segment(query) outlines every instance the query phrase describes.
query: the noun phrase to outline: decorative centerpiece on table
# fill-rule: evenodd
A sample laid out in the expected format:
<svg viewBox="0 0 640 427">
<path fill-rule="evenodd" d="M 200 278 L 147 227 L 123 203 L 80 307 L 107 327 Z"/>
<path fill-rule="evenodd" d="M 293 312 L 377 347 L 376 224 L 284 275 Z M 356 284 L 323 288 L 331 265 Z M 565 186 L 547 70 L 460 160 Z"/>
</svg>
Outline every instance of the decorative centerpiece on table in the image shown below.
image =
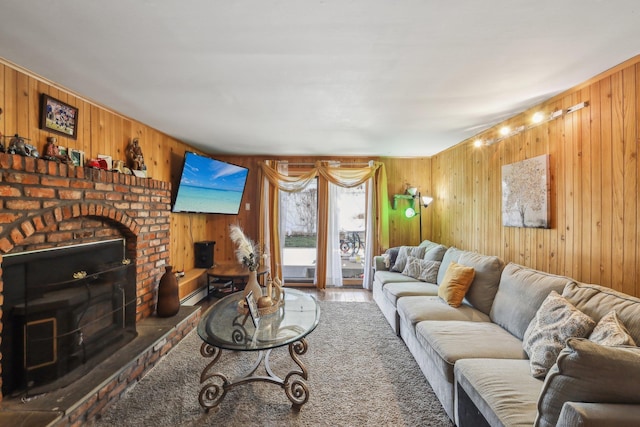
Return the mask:
<svg viewBox="0 0 640 427">
<path fill-rule="evenodd" d="M 258 245 L 246 237 L 240 227 L 233 225 L 230 228 L 230 237 L 236 246 L 235 252 L 237 260 L 249 270 L 249 277 L 243 292 L 243 298 L 238 303 L 240 312 L 246 313 L 248 310 L 246 303 L 246 296 L 251 292 L 258 308 L 258 315 L 264 315 L 274 313 L 284 304 L 284 291 L 278 279 L 272 280 L 268 277 L 267 282 L 266 294 L 263 294 L 263 290 L 257 279 L 257 271 L 260 265 L 260 255 Z"/>
</svg>

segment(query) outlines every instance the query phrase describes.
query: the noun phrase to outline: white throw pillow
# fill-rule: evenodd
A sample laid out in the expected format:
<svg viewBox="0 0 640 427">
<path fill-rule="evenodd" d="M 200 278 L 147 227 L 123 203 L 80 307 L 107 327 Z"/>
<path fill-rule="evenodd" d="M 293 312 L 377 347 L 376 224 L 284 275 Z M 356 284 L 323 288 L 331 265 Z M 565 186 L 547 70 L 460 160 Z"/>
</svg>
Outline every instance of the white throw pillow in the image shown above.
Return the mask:
<svg viewBox="0 0 640 427">
<path fill-rule="evenodd" d="M 566 340 L 571 337 L 583 338 L 589 335 L 595 326 L 595 321 L 577 309 L 567 300 L 555 291 L 551 291 L 539 308 L 524 334 L 523 341 L 523 347 L 530 359 L 530 365 L 532 376 L 539 378 L 544 378 L 549 370 L 555 363 L 558 355 L 565 346 Z"/>
<path fill-rule="evenodd" d="M 589 340 L 598 344 L 608 346 L 616 346 L 625 345 L 636 346 L 635 342 L 628 332 L 626 328 L 619 319 L 615 310 L 612 310 L 603 317 L 600 320 L 589 337 Z"/>
</svg>

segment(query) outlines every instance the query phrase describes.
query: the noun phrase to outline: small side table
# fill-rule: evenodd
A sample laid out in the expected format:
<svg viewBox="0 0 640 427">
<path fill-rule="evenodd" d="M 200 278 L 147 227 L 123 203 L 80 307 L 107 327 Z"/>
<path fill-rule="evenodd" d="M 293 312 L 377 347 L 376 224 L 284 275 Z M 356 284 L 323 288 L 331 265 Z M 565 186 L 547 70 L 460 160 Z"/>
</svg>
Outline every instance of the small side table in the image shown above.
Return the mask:
<svg viewBox="0 0 640 427">
<path fill-rule="evenodd" d="M 241 264 L 223 264 L 216 265 L 212 268 L 207 270 L 207 296 L 208 300 L 212 296 L 219 298 L 244 289 L 249 276 L 249 269 Z M 260 266 L 257 272 L 258 278 L 263 277 L 269 272 L 268 266 Z"/>
</svg>

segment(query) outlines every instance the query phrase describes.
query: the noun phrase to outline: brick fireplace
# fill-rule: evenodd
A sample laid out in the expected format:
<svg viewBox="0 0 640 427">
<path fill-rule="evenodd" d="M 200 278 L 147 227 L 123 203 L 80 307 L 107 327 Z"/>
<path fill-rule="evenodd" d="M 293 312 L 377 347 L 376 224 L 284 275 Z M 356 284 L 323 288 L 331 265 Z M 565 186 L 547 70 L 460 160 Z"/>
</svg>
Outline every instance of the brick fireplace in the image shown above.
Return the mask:
<svg viewBox="0 0 640 427">
<path fill-rule="evenodd" d="M 134 266 L 135 282 L 135 322 L 139 322 L 152 314 L 155 308 L 156 288 L 159 279 L 169 258 L 170 183 L 95 169 L 70 166 L 40 159 L 0 153 L 0 164 L 2 171 L 0 177 L 0 262 L 5 255 L 120 239 L 124 240 L 126 256 Z M 4 281 L 0 269 L 0 317 L 3 313 L 4 294 L 10 291 L 11 283 Z M 0 323 L 0 341 L 5 331 Z"/>
</svg>

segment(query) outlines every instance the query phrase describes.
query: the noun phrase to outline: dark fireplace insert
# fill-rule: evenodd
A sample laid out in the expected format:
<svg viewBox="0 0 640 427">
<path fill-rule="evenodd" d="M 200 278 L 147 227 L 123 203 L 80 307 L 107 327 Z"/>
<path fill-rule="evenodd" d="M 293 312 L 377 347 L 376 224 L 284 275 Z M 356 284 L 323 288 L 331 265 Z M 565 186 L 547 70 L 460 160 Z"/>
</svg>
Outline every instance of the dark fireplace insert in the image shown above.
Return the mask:
<svg viewBox="0 0 640 427">
<path fill-rule="evenodd" d="M 39 394 L 68 385 L 135 337 L 136 274 L 134 263 L 127 259 L 125 239 L 116 239 L 107 241 L 5 255 L 2 264 L 2 276 L 4 284 L 4 298 L 2 314 L 2 395 Z"/>
</svg>

